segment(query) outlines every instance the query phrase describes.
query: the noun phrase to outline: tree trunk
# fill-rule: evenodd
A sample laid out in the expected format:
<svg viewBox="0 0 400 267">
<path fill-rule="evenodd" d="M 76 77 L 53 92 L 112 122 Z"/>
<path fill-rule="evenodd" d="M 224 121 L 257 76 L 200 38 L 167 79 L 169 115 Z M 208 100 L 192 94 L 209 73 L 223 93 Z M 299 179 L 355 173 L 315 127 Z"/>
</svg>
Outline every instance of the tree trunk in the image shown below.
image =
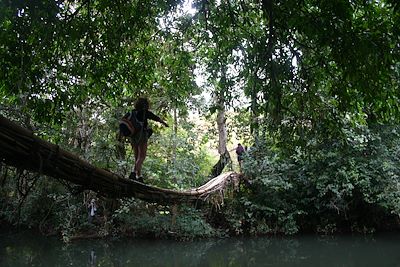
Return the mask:
<svg viewBox="0 0 400 267">
<path fill-rule="evenodd" d="M 220 158 L 218 162 L 213 167 L 211 173 L 211 177 L 215 177 L 221 174 L 226 165 L 228 165 L 231 161 L 230 155 L 227 148 L 227 131 L 226 127 L 225 106 L 226 101 L 225 96 L 225 91 L 227 90 L 226 85 L 226 67 L 223 67 L 222 72 L 222 76 L 219 85 L 220 89 L 217 96 L 217 104 L 218 108 L 217 123 L 219 139 L 218 147 L 218 151 Z"/>
<path fill-rule="evenodd" d="M 175 103 L 175 106 L 173 110 L 173 115 L 174 119 L 173 126 L 173 133 L 172 152 L 172 157 L 173 175 L 173 182 L 176 183 L 177 183 L 176 171 L 177 151 L 177 145 L 178 127 L 178 117 L 177 113 L 178 113 L 177 109 L 177 105 Z"/>
<path fill-rule="evenodd" d="M 218 153 L 220 154 L 220 158 L 218 162 L 213 166 L 211 174 L 211 177 L 215 177 L 221 174 L 226 165 L 228 165 L 231 161 L 230 155 L 227 149 L 227 136 L 225 112 L 224 107 L 222 107 L 218 112 L 217 119 L 217 123 L 219 136 Z"/>
</svg>

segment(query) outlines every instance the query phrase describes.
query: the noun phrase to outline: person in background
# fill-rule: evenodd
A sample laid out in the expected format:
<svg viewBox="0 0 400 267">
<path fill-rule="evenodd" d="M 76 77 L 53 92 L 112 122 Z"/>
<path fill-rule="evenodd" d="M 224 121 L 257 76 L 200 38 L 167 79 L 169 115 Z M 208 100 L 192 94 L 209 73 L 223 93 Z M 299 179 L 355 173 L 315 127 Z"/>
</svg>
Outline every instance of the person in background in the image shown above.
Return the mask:
<svg viewBox="0 0 400 267">
<path fill-rule="evenodd" d="M 162 124 L 166 127 L 169 125 L 159 117 L 150 111 L 150 104 L 147 98 L 142 97 L 138 98 L 135 104 L 134 111 L 136 115 L 136 118 L 142 125 L 141 129 L 134 134 L 129 138 L 134 154 L 135 160 L 133 168 L 129 178 L 136 180 L 143 183 L 142 166 L 144 162 L 147 155 L 148 139 L 152 135 L 153 131 L 149 128 L 148 124 L 148 120 L 152 120 L 158 122 Z"/>
<path fill-rule="evenodd" d="M 236 149 L 237 158 L 239 165 L 240 171 L 242 171 L 242 166 L 243 158 L 245 153 L 245 149 L 239 142 L 238 145 Z"/>
<path fill-rule="evenodd" d="M 88 221 L 89 223 L 93 223 L 97 210 L 97 205 L 95 201 L 95 199 L 91 199 L 91 201 L 88 206 Z"/>
</svg>

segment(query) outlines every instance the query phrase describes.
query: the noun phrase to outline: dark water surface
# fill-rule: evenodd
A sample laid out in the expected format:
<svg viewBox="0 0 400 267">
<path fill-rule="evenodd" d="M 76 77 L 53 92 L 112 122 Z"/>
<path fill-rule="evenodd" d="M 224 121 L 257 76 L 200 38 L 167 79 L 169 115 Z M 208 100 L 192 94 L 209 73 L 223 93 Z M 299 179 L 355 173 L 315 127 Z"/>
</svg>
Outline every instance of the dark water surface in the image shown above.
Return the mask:
<svg viewBox="0 0 400 267">
<path fill-rule="evenodd" d="M 400 266 L 400 234 L 382 234 L 371 236 L 346 236 L 324 237 L 312 235 L 289 237 L 235 238 L 189 242 L 180 242 L 160 240 L 135 240 L 113 241 L 91 240 L 76 241 L 71 244 L 65 244 L 56 238 L 45 237 L 27 232 L 12 233 L 1 231 L 0 236 L 0 267 L 39 266 L 177 266 L 335 266 Z"/>
</svg>

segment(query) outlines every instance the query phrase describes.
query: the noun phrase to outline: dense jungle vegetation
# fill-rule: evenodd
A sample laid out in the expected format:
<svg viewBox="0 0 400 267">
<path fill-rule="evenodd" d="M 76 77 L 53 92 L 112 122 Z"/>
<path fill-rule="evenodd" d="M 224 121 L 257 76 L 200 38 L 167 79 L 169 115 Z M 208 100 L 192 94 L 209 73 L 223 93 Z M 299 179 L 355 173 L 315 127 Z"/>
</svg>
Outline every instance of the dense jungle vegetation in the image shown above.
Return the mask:
<svg viewBox="0 0 400 267">
<path fill-rule="evenodd" d="M 367 232 L 400 228 L 400 2 L 393 0 L 376 1 L 362 0 L 260 0 L 194 0 L 190 2 L 175 0 L 72 0 L 37 0 L 23 1 L 1 0 L 0 5 L 0 114 L 17 122 L 42 138 L 63 147 L 98 166 L 126 176 L 130 171 L 133 155 L 129 146 L 116 144 L 118 121 L 132 106 L 138 96 L 147 96 L 152 102 L 152 110 L 167 120 L 171 127 L 163 128 L 155 123 L 144 168 L 147 183 L 166 188 L 180 189 L 200 186 L 216 173 L 215 165 L 239 171 L 233 149 L 239 141 L 249 147 L 242 167 L 246 179 L 239 191 L 228 194 L 223 205 L 178 206 L 178 216 L 172 217 L 171 206 L 147 203 L 134 199 L 107 199 L 57 179 L 23 171 L 1 164 L 0 183 L 0 224 L 37 228 L 45 234 L 60 234 L 67 241 L 80 236 L 92 234 L 107 237 L 130 236 L 150 236 L 182 239 L 247 234 L 255 235 L 268 234 Z M 90 224 L 87 219 L 87 203 L 95 197 L 99 207 L 97 220 Z"/>
</svg>

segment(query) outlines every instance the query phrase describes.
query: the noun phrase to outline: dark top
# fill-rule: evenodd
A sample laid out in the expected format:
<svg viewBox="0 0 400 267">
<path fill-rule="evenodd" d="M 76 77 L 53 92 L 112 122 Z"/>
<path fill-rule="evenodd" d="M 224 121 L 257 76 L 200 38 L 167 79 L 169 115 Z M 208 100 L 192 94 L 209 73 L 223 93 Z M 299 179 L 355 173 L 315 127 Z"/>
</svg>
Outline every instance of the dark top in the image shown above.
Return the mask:
<svg viewBox="0 0 400 267">
<path fill-rule="evenodd" d="M 149 110 L 143 111 L 145 110 L 139 110 L 141 111 L 137 111 L 137 116 L 136 116 L 138 121 L 143 122 L 143 126 L 144 128 L 148 128 L 148 119 L 158 122 L 162 122 L 162 119 L 150 111 Z M 136 111 L 135 109 L 134 111 Z"/>
<path fill-rule="evenodd" d="M 245 151 L 244 147 L 242 146 L 238 146 L 236 149 L 236 151 L 237 155 L 241 156 Z"/>
</svg>

